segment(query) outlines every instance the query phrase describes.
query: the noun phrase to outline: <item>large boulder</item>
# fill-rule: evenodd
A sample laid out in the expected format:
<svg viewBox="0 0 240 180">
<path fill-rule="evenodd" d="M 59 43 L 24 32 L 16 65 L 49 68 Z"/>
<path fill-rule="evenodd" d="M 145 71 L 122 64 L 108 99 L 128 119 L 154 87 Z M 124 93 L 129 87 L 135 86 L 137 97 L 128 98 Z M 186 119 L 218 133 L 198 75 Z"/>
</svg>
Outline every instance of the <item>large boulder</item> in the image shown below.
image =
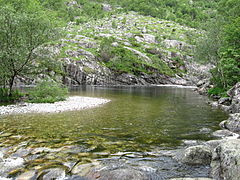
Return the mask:
<svg viewBox="0 0 240 180">
<path fill-rule="evenodd" d="M 231 109 L 231 113 L 240 113 L 240 82 L 238 82 L 235 86 L 230 89 L 227 93 L 231 98 L 232 100 Z"/>
<path fill-rule="evenodd" d="M 235 139 L 231 140 L 227 140 L 220 143 L 220 144 L 215 150 L 213 154 L 213 157 L 211 165 L 212 169 L 212 175 L 215 180 L 239 180 L 240 178 L 240 139 Z"/>
<path fill-rule="evenodd" d="M 220 123 L 220 125 L 221 127 L 229 130 L 236 133 L 240 134 L 240 113 L 236 113 L 234 114 L 230 114 L 230 116 L 227 120 Z"/>
<path fill-rule="evenodd" d="M 186 149 L 184 153 L 182 158 L 182 162 L 187 164 L 194 165 L 207 165 L 211 163 L 212 153 L 211 149 L 207 146 L 203 145 L 196 145 L 198 146 L 193 146 Z"/>
</svg>

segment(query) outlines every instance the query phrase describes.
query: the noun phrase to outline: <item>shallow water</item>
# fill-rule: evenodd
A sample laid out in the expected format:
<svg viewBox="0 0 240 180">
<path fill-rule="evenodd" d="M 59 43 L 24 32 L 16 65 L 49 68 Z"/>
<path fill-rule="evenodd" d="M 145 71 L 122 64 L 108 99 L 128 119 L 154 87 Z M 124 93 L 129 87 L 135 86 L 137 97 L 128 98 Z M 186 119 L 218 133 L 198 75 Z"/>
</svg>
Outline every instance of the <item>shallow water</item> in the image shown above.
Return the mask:
<svg viewBox="0 0 240 180">
<path fill-rule="evenodd" d="M 170 87 L 96 87 L 84 86 L 75 88 L 71 91 L 71 95 L 75 95 L 106 98 L 111 100 L 111 102 L 92 109 L 54 114 L 33 114 L 0 116 L 0 153 L 5 152 L 4 158 L 13 158 L 20 157 L 25 160 L 24 166 L 19 169 L 13 171 L 11 177 L 15 177 L 20 173 L 26 170 L 36 169 L 40 172 L 45 169 L 56 167 L 65 168 L 68 176 L 72 176 L 72 168 L 78 167 L 78 164 L 85 164 L 95 162 L 102 162 L 100 167 L 94 166 L 96 171 L 101 170 L 110 171 L 123 168 L 128 169 L 133 168 L 143 172 L 148 175 L 149 179 L 155 179 L 159 180 L 175 177 L 208 177 L 210 171 L 209 166 L 189 166 L 177 161 L 174 157 L 184 146 L 184 140 L 207 140 L 212 139 L 211 132 L 219 128 L 218 123 L 227 118 L 227 114 L 218 109 L 213 109 L 207 104 L 208 98 L 199 95 L 191 89 Z M 3 173 L 5 169 L 0 167 L 0 175 L 2 169 Z"/>
<path fill-rule="evenodd" d="M 71 95 L 76 95 L 111 99 L 110 103 L 92 109 L 56 114 L 35 114 L 7 116 L 0 117 L 0 132 L 11 133 L 24 136 L 27 140 L 31 140 L 32 147 L 39 146 L 60 147 L 66 145 L 80 145 L 95 152 L 104 152 L 115 153 L 121 151 L 130 151 L 137 152 L 152 151 L 156 149 L 172 149 L 181 145 L 183 140 L 207 140 L 211 139 L 211 132 L 217 129 L 220 121 L 226 119 L 227 115 L 223 112 L 217 109 L 213 109 L 206 104 L 207 98 L 199 95 L 191 89 L 187 89 L 171 87 L 87 87 L 73 88 Z M 210 128 L 207 132 L 202 132 L 201 128 Z M 14 142 L 8 141 L 7 143 L 16 143 Z"/>
</svg>

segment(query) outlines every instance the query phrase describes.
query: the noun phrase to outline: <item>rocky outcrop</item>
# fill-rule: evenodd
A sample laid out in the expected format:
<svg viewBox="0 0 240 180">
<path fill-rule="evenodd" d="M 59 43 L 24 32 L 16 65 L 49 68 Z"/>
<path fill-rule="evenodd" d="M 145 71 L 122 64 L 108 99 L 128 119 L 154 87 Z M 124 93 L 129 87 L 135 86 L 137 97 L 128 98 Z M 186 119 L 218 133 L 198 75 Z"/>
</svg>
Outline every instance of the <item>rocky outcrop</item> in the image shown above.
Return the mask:
<svg viewBox="0 0 240 180">
<path fill-rule="evenodd" d="M 231 140 L 223 141 L 215 150 L 213 155 L 213 159 L 211 164 L 212 170 L 212 174 L 215 180 L 239 180 L 240 178 L 240 173 L 239 175 L 240 169 L 240 140 L 238 139 L 234 139 L 236 140 Z"/>
</svg>

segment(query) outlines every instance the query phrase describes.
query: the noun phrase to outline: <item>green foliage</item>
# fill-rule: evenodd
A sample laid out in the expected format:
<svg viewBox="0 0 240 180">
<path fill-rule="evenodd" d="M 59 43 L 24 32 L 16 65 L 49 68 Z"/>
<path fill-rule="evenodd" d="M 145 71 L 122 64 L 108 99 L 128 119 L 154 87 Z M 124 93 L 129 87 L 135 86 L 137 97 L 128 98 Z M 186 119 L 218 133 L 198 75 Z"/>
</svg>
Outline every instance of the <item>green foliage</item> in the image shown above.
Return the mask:
<svg viewBox="0 0 240 180">
<path fill-rule="evenodd" d="M 212 1 L 200 0 L 196 1 L 182 0 L 141 0 L 143 1 L 135 0 L 108 0 L 108 3 L 110 3 L 114 5 L 120 5 L 126 11 L 135 11 L 140 13 L 144 15 L 148 15 L 164 19 L 172 20 L 182 24 L 185 24 L 192 27 L 198 27 L 204 22 L 208 19 L 215 17 L 215 14 L 213 8 L 216 8 L 217 4 L 217 1 Z"/>
<path fill-rule="evenodd" d="M 16 1 L 16 5 L 15 3 L 0 7 L 0 70 L 1 68 L 0 75 L 0 81 L 5 87 L 9 87 L 9 96 L 12 96 L 12 88 L 15 77 L 28 74 L 32 72 L 34 68 L 34 51 L 43 44 L 51 40 L 55 37 L 56 32 L 53 27 L 51 22 L 48 17 L 43 14 L 41 10 L 37 11 L 33 13 L 30 11 L 25 11 L 25 6 L 16 6 L 24 2 L 29 2 L 27 1 Z"/>
<path fill-rule="evenodd" d="M 68 89 L 66 87 L 62 87 L 62 85 L 56 82 L 47 80 L 45 80 L 35 86 L 29 93 L 29 102 L 36 103 L 53 103 L 58 101 L 62 101 L 66 99 L 68 93 Z"/>
<path fill-rule="evenodd" d="M 18 90 L 13 90 L 12 92 L 12 96 L 8 96 L 9 94 L 9 90 L 10 92 L 9 88 L 0 88 L 0 102 L 13 102 L 20 99 L 24 94 L 22 93 Z"/>
<path fill-rule="evenodd" d="M 208 92 L 209 95 L 212 95 L 224 97 L 227 95 L 225 90 L 221 88 L 217 87 L 215 87 L 208 90 Z"/>
<path fill-rule="evenodd" d="M 211 70 L 212 76 L 211 80 L 214 85 L 214 89 L 209 92 L 211 94 L 216 94 L 220 95 L 225 92 L 230 88 L 240 81 L 240 17 L 239 19 L 240 12 L 239 1 L 233 0 L 220 0 L 218 8 L 218 17 L 215 21 L 215 23 L 210 22 L 207 28 L 207 36 L 203 38 L 199 41 L 197 46 L 196 51 L 197 58 L 214 64 L 215 68 Z"/>
<path fill-rule="evenodd" d="M 141 57 L 140 57 L 130 50 L 120 45 L 119 44 L 117 47 L 111 46 L 115 39 L 111 38 L 104 38 L 101 42 L 99 56 L 100 54 L 100 59 L 104 62 L 106 66 L 118 73 L 120 74 L 123 73 L 128 73 L 133 74 L 138 76 L 142 73 L 150 74 L 155 73 L 160 73 L 164 74 L 171 75 L 173 74 L 172 70 L 169 68 L 167 64 L 160 60 L 158 56 L 153 56 L 153 55 L 149 58 L 153 61 L 150 63 L 149 61 L 148 63 L 141 59 Z"/>
</svg>

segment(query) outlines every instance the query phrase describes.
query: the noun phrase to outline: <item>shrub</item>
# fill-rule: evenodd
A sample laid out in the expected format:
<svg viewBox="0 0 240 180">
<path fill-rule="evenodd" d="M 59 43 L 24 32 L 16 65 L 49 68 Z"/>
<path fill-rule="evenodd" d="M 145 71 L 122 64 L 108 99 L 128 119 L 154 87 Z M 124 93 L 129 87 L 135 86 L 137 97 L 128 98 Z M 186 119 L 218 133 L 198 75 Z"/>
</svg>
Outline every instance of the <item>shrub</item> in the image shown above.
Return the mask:
<svg viewBox="0 0 240 180">
<path fill-rule="evenodd" d="M 11 96 L 9 96 L 10 91 L 9 88 L 0 88 L 0 102 L 13 102 L 19 100 L 24 94 L 22 93 L 18 90 L 13 90 Z"/>
<path fill-rule="evenodd" d="M 226 91 L 227 90 L 218 87 L 214 87 L 210 89 L 209 88 L 208 93 L 210 96 L 213 95 L 224 97 L 226 97 L 227 96 Z"/>
<path fill-rule="evenodd" d="M 45 80 L 40 83 L 34 88 L 29 93 L 29 102 L 36 103 L 53 103 L 58 101 L 62 101 L 66 99 L 68 93 L 68 89 L 66 87 L 62 87 L 62 85 L 54 81 Z"/>
</svg>

